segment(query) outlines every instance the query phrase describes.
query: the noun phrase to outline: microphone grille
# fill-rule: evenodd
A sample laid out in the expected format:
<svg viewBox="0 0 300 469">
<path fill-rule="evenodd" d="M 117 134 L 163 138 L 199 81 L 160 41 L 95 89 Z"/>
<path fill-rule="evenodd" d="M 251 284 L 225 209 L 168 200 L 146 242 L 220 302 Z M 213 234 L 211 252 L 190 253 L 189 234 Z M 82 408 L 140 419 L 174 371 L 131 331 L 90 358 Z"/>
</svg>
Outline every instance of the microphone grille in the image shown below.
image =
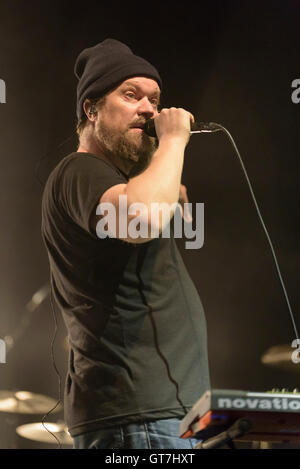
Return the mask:
<svg viewBox="0 0 300 469">
<path fill-rule="evenodd" d="M 155 126 L 154 119 L 148 119 L 145 124 L 144 126 L 144 130 L 147 134 L 148 135 L 152 137 L 157 137 L 156 132 Z"/>
</svg>

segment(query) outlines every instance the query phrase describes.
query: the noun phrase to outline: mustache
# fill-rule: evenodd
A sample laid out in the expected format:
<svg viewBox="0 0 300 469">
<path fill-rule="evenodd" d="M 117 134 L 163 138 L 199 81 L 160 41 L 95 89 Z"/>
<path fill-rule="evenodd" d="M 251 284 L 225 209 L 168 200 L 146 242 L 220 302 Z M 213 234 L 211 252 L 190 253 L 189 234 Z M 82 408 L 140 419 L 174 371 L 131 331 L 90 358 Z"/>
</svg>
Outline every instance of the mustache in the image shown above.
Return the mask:
<svg viewBox="0 0 300 469">
<path fill-rule="evenodd" d="M 142 118 L 140 119 L 138 119 L 129 125 L 129 128 L 139 127 L 143 128 L 146 122 L 146 119 Z"/>
</svg>

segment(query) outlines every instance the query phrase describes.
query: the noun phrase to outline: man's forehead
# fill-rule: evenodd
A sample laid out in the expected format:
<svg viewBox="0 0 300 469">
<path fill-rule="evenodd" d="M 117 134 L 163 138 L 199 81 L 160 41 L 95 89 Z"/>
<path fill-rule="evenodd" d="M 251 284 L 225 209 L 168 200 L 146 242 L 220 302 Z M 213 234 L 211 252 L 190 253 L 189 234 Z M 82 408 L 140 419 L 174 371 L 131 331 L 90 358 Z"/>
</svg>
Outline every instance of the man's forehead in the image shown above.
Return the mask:
<svg viewBox="0 0 300 469">
<path fill-rule="evenodd" d="M 154 80 L 150 78 L 144 77 L 133 77 L 126 80 L 124 80 L 120 86 L 133 86 L 139 89 L 154 93 L 160 95 L 160 89 L 158 83 Z"/>
</svg>

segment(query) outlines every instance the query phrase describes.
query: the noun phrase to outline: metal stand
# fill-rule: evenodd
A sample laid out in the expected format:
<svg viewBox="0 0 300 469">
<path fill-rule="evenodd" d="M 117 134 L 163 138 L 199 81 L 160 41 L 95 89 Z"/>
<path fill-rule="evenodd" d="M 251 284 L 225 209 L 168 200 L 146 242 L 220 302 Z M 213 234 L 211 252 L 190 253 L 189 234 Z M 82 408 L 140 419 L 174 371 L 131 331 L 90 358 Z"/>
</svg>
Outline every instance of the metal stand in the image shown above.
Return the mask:
<svg viewBox="0 0 300 469">
<path fill-rule="evenodd" d="M 242 418 L 237 420 L 234 424 L 225 431 L 198 444 L 193 449 L 217 449 L 224 445 L 228 445 L 232 449 L 236 449 L 233 440 L 242 436 L 251 430 L 252 424 L 249 419 Z"/>
</svg>

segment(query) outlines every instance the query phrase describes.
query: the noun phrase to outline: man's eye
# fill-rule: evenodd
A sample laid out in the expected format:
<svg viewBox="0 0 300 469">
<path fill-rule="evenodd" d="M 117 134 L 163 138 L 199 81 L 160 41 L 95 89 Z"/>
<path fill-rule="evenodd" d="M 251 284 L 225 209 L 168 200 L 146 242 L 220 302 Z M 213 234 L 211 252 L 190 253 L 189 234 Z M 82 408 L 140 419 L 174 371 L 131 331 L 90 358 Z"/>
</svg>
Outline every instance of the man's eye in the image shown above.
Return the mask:
<svg viewBox="0 0 300 469">
<path fill-rule="evenodd" d="M 125 96 L 126 94 L 126 98 L 127 97 L 131 99 L 134 99 L 135 98 L 135 94 L 132 92 L 126 92 Z"/>
</svg>

